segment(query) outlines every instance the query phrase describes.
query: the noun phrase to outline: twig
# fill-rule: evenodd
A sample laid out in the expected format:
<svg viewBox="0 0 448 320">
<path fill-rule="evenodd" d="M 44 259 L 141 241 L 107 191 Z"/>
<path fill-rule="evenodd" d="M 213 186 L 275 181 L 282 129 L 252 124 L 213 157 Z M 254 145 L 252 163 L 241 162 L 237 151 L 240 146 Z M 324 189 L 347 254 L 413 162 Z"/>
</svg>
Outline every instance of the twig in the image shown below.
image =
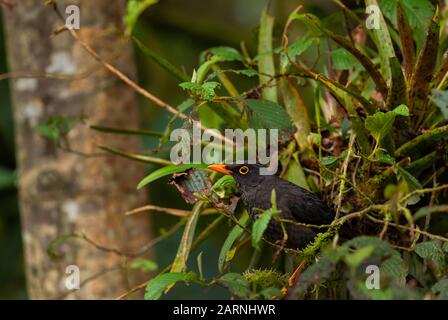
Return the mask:
<svg viewBox="0 0 448 320">
<path fill-rule="evenodd" d="M 172 208 L 161 207 L 153 205 L 147 205 L 140 207 L 126 212 L 125 215 L 131 215 L 142 212 L 149 211 L 154 210 L 152 211 L 164 212 L 174 216 L 183 217 L 188 217 L 191 213 L 191 211 Z"/>
<path fill-rule="evenodd" d="M 436 187 L 415 190 L 402 197 L 399 201 L 399 202 L 403 202 L 409 198 L 418 194 L 433 192 L 436 192 L 441 190 L 448 189 L 448 184 L 447 184 Z"/>
<path fill-rule="evenodd" d="M 190 118 L 185 114 L 162 100 L 140 86 L 119 70 L 109 63 L 103 60 L 86 42 L 81 39 L 76 31 L 72 28 L 65 28 L 87 53 L 109 71 L 116 76 L 135 91 L 146 98 L 151 101 L 158 106 L 164 108 L 169 112 L 177 116 L 183 120 L 190 120 Z M 211 130 L 209 134 L 222 141 L 224 141 L 230 145 L 234 145 L 234 142 L 228 139 L 219 133 L 216 133 L 215 130 Z M 53 0 L 50 4 L 58 16 L 62 21 L 66 21 L 63 16 L 56 3 Z M 207 130 L 209 129 L 201 124 L 199 124 L 202 130 Z"/>
<path fill-rule="evenodd" d="M 340 212 L 342 205 L 342 200 L 345 189 L 345 183 L 347 172 L 349 161 L 351 154 L 356 135 L 352 134 L 350 137 L 349 147 L 348 148 L 348 152 L 343 164 L 343 168 L 342 177 L 345 179 L 341 179 L 340 184 L 339 190 L 337 207 L 336 212 L 335 219 L 339 219 Z"/>
<path fill-rule="evenodd" d="M 448 242 L 448 238 L 442 237 L 444 236 L 435 235 L 425 231 L 423 231 L 418 228 L 412 228 L 394 223 L 390 222 L 389 221 L 389 225 L 396 228 L 403 230 L 410 231 L 423 235 L 424 235 L 432 239 L 441 240 L 441 241 Z M 367 214 L 366 216 L 372 221 L 376 223 L 384 224 L 387 222 L 386 221 L 379 219 Z"/>
</svg>

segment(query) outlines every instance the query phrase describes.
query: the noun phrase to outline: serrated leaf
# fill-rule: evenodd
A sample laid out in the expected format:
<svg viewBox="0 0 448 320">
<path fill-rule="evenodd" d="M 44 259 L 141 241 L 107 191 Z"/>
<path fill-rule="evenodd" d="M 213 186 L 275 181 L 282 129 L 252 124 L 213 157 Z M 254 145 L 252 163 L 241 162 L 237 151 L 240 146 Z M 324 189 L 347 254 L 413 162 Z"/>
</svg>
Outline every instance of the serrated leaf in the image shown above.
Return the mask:
<svg viewBox="0 0 448 320">
<path fill-rule="evenodd" d="M 417 244 L 415 248 L 415 252 L 423 259 L 431 259 L 434 263 L 439 271 L 441 271 L 445 268 L 446 264 L 445 257 L 446 256 L 440 245 L 438 241 L 432 240 L 434 241 L 428 241 Z"/>
<path fill-rule="evenodd" d="M 343 244 L 343 246 L 347 248 L 360 248 L 372 246 L 376 249 L 372 252 L 371 256 L 375 256 L 382 259 L 388 257 L 379 265 L 381 273 L 391 276 L 399 285 L 404 285 L 405 281 L 405 277 L 407 273 L 407 270 L 403 260 L 400 255 L 396 250 L 392 249 L 388 243 L 380 239 L 374 237 L 366 236 L 361 236 L 353 239 Z"/>
<path fill-rule="evenodd" d="M 347 70 L 352 68 L 358 65 L 360 65 L 356 58 L 349 52 L 346 50 L 342 48 L 336 48 L 332 53 L 333 65 L 336 70 Z"/>
<path fill-rule="evenodd" d="M 241 218 L 240 217 L 239 223 L 233 227 L 231 231 L 228 235 L 221 248 L 218 260 L 218 268 L 221 273 L 222 273 L 225 262 L 230 261 L 226 258 L 228 257 L 228 253 L 231 249 L 235 242 L 240 238 L 244 231 L 244 229 L 240 226 L 244 227 L 248 225 L 249 219 L 247 212 L 245 212 Z"/>
<path fill-rule="evenodd" d="M 433 286 L 432 285 L 431 291 L 435 294 L 437 299 L 440 300 L 448 300 L 448 279 L 446 278 L 444 278 L 440 280 Z"/>
<path fill-rule="evenodd" d="M 208 82 L 201 84 L 193 82 L 183 82 L 178 85 L 183 89 L 191 92 L 195 95 L 200 97 L 205 100 L 210 101 L 216 96 L 215 91 L 215 89 L 219 88 L 221 85 L 220 83 L 212 81 Z"/>
<path fill-rule="evenodd" d="M 183 172 L 189 169 L 194 168 L 206 168 L 207 164 L 182 164 L 178 165 L 169 165 L 154 171 L 139 182 L 137 189 L 140 189 L 152 182 L 158 179 L 171 174 Z"/>
<path fill-rule="evenodd" d="M 371 160 L 386 164 L 393 165 L 396 163 L 395 158 L 388 153 L 387 150 L 379 149 L 375 154 L 373 159 Z"/>
<path fill-rule="evenodd" d="M 282 69 L 286 69 L 289 64 L 289 60 L 290 60 L 294 61 L 297 56 L 299 56 L 308 50 L 312 45 L 315 41 L 315 38 L 308 35 L 306 36 L 297 38 L 293 43 L 288 46 L 288 57 L 284 51 L 285 51 L 282 47 L 281 50 L 282 54 L 281 55 L 281 65 Z"/>
<path fill-rule="evenodd" d="M 211 184 L 207 173 L 204 170 L 190 169 L 184 172 L 174 174 L 169 181 L 169 184 L 173 185 L 177 188 L 180 193 L 182 197 L 187 203 L 194 204 L 198 200 L 196 194 L 206 196 L 210 194 Z"/>
<path fill-rule="evenodd" d="M 254 126 L 257 130 L 259 128 L 272 129 L 286 129 L 292 125 L 291 119 L 288 114 L 283 107 L 276 103 L 266 100 L 248 99 L 243 101 L 247 105 L 252 112 L 252 117 Z"/>
<path fill-rule="evenodd" d="M 361 248 L 356 249 L 354 252 L 349 254 L 344 257 L 345 262 L 351 267 L 354 268 L 358 267 L 366 259 L 372 254 L 375 249 L 375 246 L 371 245 L 370 246 L 366 246 Z"/>
<path fill-rule="evenodd" d="M 228 273 L 219 278 L 219 282 L 221 283 L 229 289 L 232 294 L 237 296 L 241 298 L 244 298 L 248 296 L 250 292 L 250 287 L 249 283 L 245 278 L 245 277 L 240 274 L 236 273 Z"/>
<path fill-rule="evenodd" d="M 187 272 L 189 273 L 181 272 L 174 272 L 168 273 L 161 274 L 157 276 L 149 281 L 146 287 L 144 299 L 147 300 L 158 300 L 162 295 L 165 289 L 172 286 L 178 282 L 186 282 L 195 281 L 197 277 L 194 272 Z"/>
</svg>

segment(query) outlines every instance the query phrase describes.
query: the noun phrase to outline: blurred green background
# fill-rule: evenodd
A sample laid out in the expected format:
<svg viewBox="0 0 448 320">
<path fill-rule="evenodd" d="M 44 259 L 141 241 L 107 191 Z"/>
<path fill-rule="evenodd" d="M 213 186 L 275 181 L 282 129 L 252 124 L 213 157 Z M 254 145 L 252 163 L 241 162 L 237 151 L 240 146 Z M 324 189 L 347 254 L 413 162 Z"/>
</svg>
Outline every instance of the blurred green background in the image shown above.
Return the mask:
<svg viewBox="0 0 448 320">
<path fill-rule="evenodd" d="M 162 0 L 156 5 L 151 7 L 142 15 L 136 28 L 135 35 L 154 51 L 174 64 L 182 68 L 189 74 L 198 66 L 199 56 L 202 51 L 213 46 L 232 46 L 238 48 L 243 39 L 251 55 L 255 53 L 257 36 L 257 29 L 260 13 L 266 2 L 265 0 Z M 14 134 L 8 81 L 2 80 L 0 84 L 0 275 L 0 299 L 27 299 L 24 274 L 17 192 L 15 181 Z M 169 75 L 159 66 L 145 57 L 135 48 L 136 61 L 140 83 L 156 95 L 174 105 L 181 103 L 187 95 L 179 88 L 176 80 Z M 271 3 L 273 12 L 276 17 L 276 38 L 280 37 L 284 21 L 293 8 L 300 3 L 306 5 L 306 10 L 322 16 L 336 11 L 329 1 L 304 1 L 278 0 Z M 167 185 L 167 179 L 162 179 L 148 190 L 151 204 L 170 207 L 188 208 L 173 187 Z M 139 98 L 142 126 L 163 132 L 170 117 L 165 111 Z M 211 289 L 185 290 L 185 286 L 179 285 L 165 297 L 169 299 L 228 298 L 228 292 L 215 287 Z M 217 261 L 219 249 L 227 234 L 224 230 L 201 245 L 196 251 L 191 259 L 192 269 L 196 269 L 196 255 L 202 251 L 204 261 Z M 161 268 L 169 264 L 174 257 L 181 235 L 181 229 L 176 235 L 161 243 L 156 248 L 157 262 Z M 179 219 L 160 214 L 151 214 L 153 228 L 157 234 L 161 228 L 167 229 Z M 8 71 L 5 50 L 5 36 L 0 14 L 0 75 Z M 217 274 L 217 263 L 204 263 L 204 276 Z M 157 139 L 146 139 L 145 149 L 152 149 L 158 146 Z M 250 254 L 243 254 L 240 264 L 247 265 Z M 201 219 L 200 230 L 214 219 Z"/>
</svg>

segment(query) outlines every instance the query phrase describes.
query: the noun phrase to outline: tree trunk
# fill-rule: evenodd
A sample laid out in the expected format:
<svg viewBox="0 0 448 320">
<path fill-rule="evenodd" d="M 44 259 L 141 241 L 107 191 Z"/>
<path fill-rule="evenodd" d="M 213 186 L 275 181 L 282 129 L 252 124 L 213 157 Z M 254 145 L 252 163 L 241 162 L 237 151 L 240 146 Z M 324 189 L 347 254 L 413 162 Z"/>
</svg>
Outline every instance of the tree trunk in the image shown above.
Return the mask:
<svg viewBox="0 0 448 320">
<path fill-rule="evenodd" d="M 141 279 L 141 275 L 125 270 L 122 263 L 128 259 L 118 253 L 102 250 L 99 246 L 118 249 L 122 252 L 135 252 L 151 239 L 146 216 L 125 217 L 124 212 L 143 204 L 145 200 L 144 192 L 136 192 L 136 184 L 144 174 L 142 165 L 107 155 L 98 156 L 100 151 L 95 144 L 103 144 L 130 150 L 138 150 L 141 142 L 136 138 L 96 133 L 89 129 L 89 124 L 99 124 L 117 127 L 138 127 L 138 110 L 135 96 L 132 90 L 102 68 L 75 42 L 68 32 L 53 33 L 64 24 L 50 6 L 45 6 L 42 0 L 16 0 L 13 9 L 4 11 L 8 42 L 8 53 L 11 72 L 39 72 L 39 77 L 20 78 L 11 82 L 14 107 L 22 230 L 25 251 L 27 284 L 30 298 L 43 299 L 64 297 L 85 299 L 96 298 L 115 298 Z M 132 50 L 119 34 L 122 27 L 125 0 L 96 0 L 74 1 L 56 1 L 64 14 L 67 5 L 74 4 L 78 6 L 81 14 L 79 35 L 106 60 L 112 61 L 116 67 L 128 75 L 135 77 Z M 60 115 L 87 116 L 86 124 L 77 124 L 68 134 L 69 147 L 77 152 L 67 152 L 57 147 L 52 141 L 37 134 L 34 127 L 44 119 Z M 81 289 L 70 291 L 71 287 L 65 284 L 76 284 L 76 275 L 70 265 L 78 266 L 80 273 Z M 96 244 L 77 238 L 63 239 L 62 234 L 83 233 Z M 56 249 L 57 256 L 52 258 L 46 251 L 55 238 L 61 240 Z M 47 74 L 64 75 L 55 79 Z"/>
</svg>

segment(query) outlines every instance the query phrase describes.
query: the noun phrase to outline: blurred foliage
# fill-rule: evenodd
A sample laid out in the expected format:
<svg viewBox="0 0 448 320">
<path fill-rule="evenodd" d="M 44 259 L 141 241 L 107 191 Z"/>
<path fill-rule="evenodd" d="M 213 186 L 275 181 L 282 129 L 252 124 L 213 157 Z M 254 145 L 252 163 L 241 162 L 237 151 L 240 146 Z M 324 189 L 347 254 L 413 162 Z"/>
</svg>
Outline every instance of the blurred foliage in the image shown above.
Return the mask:
<svg viewBox="0 0 448 320">
<path fill-rule="evenodd" d="M 18 207 L 18 196 L 16 186 L 15 161 L 14 150 L 14 139 L 11 102 L 9 96 L 9 87 L 7 81 L 0 81 L 0 191 L 0 255 L 2 259 L 0 266 L 0 299 L 22 299 L 26 298 L 25 282 L 22 249 L 20 226 Z M 5 42 L 3 30 L 2 16 L 0 11 L 0 74 L 6 73 L 7 69 L 6 65 Z"/>
</svg>

